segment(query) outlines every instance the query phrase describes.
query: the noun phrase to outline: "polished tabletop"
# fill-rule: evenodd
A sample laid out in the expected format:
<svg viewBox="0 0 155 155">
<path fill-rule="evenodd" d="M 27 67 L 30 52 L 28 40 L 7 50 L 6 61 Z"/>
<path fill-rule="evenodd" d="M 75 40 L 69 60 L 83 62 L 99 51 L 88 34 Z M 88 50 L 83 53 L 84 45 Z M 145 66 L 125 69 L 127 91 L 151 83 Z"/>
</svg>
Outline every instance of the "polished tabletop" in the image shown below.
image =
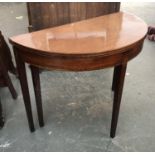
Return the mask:
<svg viewBox="0 0 155 155">
<path fill-rule="evenodd" d="M 120 49 L 124 47 L 130 46 L 135 43 L 142 39 L 146 35 L 147 31 L 147 25 L 138 17 L 132 14 L 124 12 L 120 12 L 111 14 L 97 17 L 77 22 L 56 27 L 46 29 L 30 33 L 20 35 L 10 38 L 10 42 L 13 44 L 38 51 L 38 52 L 42 52 L 50 54 L 54 53 L 63 54 L 100 54 L 98 53 L 107 54 L 113 53 Z"/>
</svg>

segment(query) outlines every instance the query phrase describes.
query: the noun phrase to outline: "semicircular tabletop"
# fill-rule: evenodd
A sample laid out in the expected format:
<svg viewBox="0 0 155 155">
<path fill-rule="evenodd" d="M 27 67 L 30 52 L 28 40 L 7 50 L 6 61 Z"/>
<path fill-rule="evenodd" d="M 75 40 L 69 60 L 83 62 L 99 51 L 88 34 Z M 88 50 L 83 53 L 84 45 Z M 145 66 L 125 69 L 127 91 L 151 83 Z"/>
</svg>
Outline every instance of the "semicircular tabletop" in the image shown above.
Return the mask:
<svg viewBox="0 0 155 155">
<path fill-rule="evenodd" d="M 144 38 L 147 32 L 147 26 L 143 20 L 136 16 L 129 13 L 123 12 L 115 13 L 81 21 L 56 27 L 33 32 L 16 36 L 10 38 L 10 42 L 19 46 L 26 48 L 34 49 L 35 51 L 47 53 L 68 54 L 94 54 L 103 53 L 101 54 L 113 53 L 119 49 L 130 46 Z"/>
</svg>

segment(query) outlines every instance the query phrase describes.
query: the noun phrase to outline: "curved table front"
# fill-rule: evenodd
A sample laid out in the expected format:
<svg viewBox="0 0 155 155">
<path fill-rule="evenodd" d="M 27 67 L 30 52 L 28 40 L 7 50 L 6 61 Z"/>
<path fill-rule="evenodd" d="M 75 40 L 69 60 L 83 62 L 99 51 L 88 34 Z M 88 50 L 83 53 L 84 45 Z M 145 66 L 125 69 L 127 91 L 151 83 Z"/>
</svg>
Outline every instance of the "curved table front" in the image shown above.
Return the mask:
<svg viewBox="0 0 155 155">
<path fill-rule="evenodd" d="M 143 44 L 147 31 L 147 25 L 139 18 L 131 14 L 123 12 L 119 12 L 111 14 L 77 22 L 43 30 L 25 34 L 13 37 L 9 39 L 11 44 L 13 45 L 22 91 L 27 115 L 30 129 L 31 131 L 35 131 L 34 126 L 31 107 L 30 98 L 26 76 L 25 63 L 29 63 L 31 67 L 32 76 L 35 94 L 39 121 L 40 126 L 44 126 L 42 105 L 41 98 L 40 84 L 39 73 L 39 68 L 51 70 L 82 71 L 101 69 L 108 67 L 115 67 L 114 72 L 112 88 L 114 92 L 114 97 L 112 117 L 110 137 L 114 137 L 115 135 L 119 112 L 124 80 L 127 64 L 127 62 L 139 54 L 142 48 Z"/>
</svg>

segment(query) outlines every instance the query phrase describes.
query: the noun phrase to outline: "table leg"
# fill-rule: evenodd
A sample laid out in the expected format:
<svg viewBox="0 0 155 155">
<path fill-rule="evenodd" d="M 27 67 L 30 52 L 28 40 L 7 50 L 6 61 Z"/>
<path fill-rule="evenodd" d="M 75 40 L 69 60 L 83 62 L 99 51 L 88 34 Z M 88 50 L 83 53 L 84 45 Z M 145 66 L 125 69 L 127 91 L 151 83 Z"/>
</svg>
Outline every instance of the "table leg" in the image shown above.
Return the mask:
<svg viewBox="0 0 155 155">
<path fill-rule="evenodd" d="M 42 103 L 41 92 L 40 79 L 39 72 L 39 68 L 36 67 L 31 65 L 30 67 L 31 69 L 32 78 L 33 84 L 35 95 L 37 110 L 39 122 L 40 127 L 44 126 L 43 113 Z"/>
<path fill-rule="evenodd" d="M 115 91 L 116 86 L 118 78 L 119 66 L 115 66 L 114 68 L 113 75 L 112 87 L 112 91 Z"/>
<path fill-rule="evenodd" d="M 125 76 L 127 64 L 125 63 L 126 64 L 122 64 L 116 67 L 118 68 L 115 68 L 115 76 L 119 77 L 117 78 L 115 78 L 115 86 L 114 90 L 115 88 L 114 95 L 113 108 L 112 115 L 111 130 L 110 135 L 113 139 L 115 136 L 116 130 L 118 119 L 120 106 L 122 95 L 123 88 Z"/>
<path fill-rule="evenodd" d="M 3 112 L 1 102 L 0 100 L 0 127 L 1 129 L 4 125 L 4 121 Z"/>
<path fill-rule="evenodd" d="M 20 85 L 21 83 L 21 88 L 23 96 L 25 107 L 28 121 L 30 130 L 31 132 L 35 131 L 33 120 L 31 105 L 30 97 L 29 92 L 27 79 L 25 65 L 24 61 L 22 59 L 18 53 L 17 49 L 14 47 L 15 59 L 16 59 L 17 69 L 19 75 Z"/>
</svg>

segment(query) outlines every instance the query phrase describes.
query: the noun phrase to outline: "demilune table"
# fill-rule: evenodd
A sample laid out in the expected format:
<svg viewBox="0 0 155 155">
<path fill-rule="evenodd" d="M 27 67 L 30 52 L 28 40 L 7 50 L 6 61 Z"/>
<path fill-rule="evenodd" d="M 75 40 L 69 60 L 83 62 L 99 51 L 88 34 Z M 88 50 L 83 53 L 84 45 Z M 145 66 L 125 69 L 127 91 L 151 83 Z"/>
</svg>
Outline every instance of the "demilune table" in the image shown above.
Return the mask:
<svg viewBox="0 0 155 155">
<path fill-rule="evenodd" d="M 112 89 L 114 92 L 114 96 L 112 116 L 110 137 L 111 135 L 112 139 L 115 135 L 117 124 L 122 94 L 123 87 L 127 64 L 129 60 L 130 60 L 139 54 L 142 48 L 145 37 L 147 33 L 147 24 L 138 17 L 129 13 L 123 12 L 120 12 L 111 14 L 97 17 L 77 22 L 56 27 L 42 30 L 17 36 L 11 37 L 9 40 L 13 47 L 16 60 L 19 77 L 26 111 L 29 127 L 32 132 L 35 130 L 34 126 L 29 93 L 26 72 L 25 67 L 25 63 L 30 64 L 35 95 L 37 108 L 38 117 L 40 126 L 44 126 L 40 83 L 39 72 L 39 68 L 51 70 L 80 71 L 85 71 L 101 69 L 109 67 L 114 67 L 114 73 L 113 78 Z"/>
</svg>

